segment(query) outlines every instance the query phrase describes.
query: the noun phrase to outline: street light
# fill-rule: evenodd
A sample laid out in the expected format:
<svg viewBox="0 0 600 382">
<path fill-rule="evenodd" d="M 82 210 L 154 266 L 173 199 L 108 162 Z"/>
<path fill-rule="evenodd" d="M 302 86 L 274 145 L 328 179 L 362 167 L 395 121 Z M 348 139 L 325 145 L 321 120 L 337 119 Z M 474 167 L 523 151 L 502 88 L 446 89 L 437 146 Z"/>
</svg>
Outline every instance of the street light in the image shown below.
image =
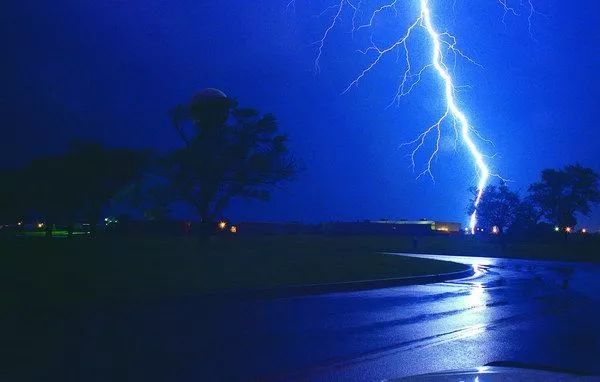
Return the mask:
<svg viewBox="0 0 600 382">
<path fill-rule="evenodd" d="M 572 228 L 570 227 L 566 227 L 565 230 L 567 233 L 571 233 L 572 232 Z"/>
<path fill-rule="evenodd" d="M 560 227 L 556 226 L 555 225 L 554 230 L 555 232 L 559 232 L 560 231 Z"/>
<path fill-rule="evenodd" d="M 218 228 L 221 230 L 225 230 L 225 229 L 227 226 L 227 222 L 225 221 L 220 221 L 218 224 Z"/>
<path fill-rule="evenodd" d="M 230 232 L 234 234 L 237 233 L 237 227 L 235 226 L 231 226 L 230 228 Z"/>
</svg>

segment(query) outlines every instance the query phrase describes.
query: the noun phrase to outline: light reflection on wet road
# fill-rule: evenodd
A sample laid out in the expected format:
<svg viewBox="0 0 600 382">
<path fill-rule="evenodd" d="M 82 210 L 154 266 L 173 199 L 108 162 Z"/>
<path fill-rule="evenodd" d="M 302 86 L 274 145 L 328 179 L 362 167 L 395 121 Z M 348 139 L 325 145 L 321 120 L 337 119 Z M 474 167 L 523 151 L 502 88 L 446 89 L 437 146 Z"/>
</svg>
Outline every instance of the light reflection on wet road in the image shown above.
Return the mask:
<svg viewBox="0 0 600 382">
<path fill-rule="evenodd" d="M 247 299 L 204 301 L 193 299 L 137 308 L 95 317 L 82 326 L 80 339 L 71 348 L 81 360 L 81 375 L 89 375 L 99 368 L 98 354 L 103 354 L 107 363 L 116 360 L 127 369 L 131 379 L 198 380 L 240 379 L 281 380 L 378 380 L 450 369 L 476 367 L 494 361 L 513 361 L 600 373 L 600 265 L 462 257 L 424 256 L 472 264 L 477 274 L 471 278 L 441 283 L 356 292 L 273 299 Z M 571 279 L 565 287 L 565 277 Z"/>
</svg>

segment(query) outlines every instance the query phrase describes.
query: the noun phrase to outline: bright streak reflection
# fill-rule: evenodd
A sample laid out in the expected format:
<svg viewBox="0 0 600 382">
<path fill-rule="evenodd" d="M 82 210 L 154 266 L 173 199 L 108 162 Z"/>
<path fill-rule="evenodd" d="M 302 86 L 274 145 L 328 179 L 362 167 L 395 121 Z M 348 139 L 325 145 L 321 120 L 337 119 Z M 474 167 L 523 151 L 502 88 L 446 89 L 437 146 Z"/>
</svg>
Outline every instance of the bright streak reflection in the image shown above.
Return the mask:
<svg viewBox="0 0 600 382">
<path fill-rule="evenodd" d="M 469 291 L 469 295 L 466 299 L 467 303 L 470 308 L 474 308 L 483 307 L 486 301 L 486 294 L 485 289 L 482 283 L 478 282 L 473 283 Z"/>
<path fill-rule="evenodd" d="M 472 277 L 476 278 L 484 274 L 485 273 L 483 269 L 482 264 L 476 263 L 474 264 L 472 264 L 473 272 L 474 270 L 474 276 Z"/>
<path fill-rule="evenodd" d="M 461 330 L 460 334 L 456 335 L 454 339 L 452 340 L 463 339 L 476 336 L 485 332 L 486 328 L 487 327 L 483 324 L 474 324 L 476 325 L 471 325 Z"/>
<path fill-rule="evenodd" d="M 484 285 L 480 282 L 473 282 L 470 286 L 469 295 L 467 298 L 467 303 L 470 308 L 474 308 L 481 307 L 485 305 L 486 298 L 486 294 Z M 478 263 L 473 263 L 472 267 L 474 274 L 472 278 L 475 279 L 485 274 L 485 267 Z"/>
</svg>

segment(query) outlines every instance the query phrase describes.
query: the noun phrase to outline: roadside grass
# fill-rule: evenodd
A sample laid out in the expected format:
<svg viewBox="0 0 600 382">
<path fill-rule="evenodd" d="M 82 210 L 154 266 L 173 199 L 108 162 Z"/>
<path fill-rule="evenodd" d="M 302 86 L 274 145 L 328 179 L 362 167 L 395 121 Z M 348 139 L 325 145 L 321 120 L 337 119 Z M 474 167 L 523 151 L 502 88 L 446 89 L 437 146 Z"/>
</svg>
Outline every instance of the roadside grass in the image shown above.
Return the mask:
<svg viewBox="0 0 600 382">
<path fill-rule="evenodd" d="M 380 244 L 381 237 L 274 236 L 250 237 L 223 237 L 213 237 L 208 243 L 202 243 L 192 237 L 124 238 L 120 237 L 80 238 L 67 239 L 21 238 L 0 240 L 0 283 L 2 287 L 2 307 L 7 308 L 26 305 L 55 306 L 104 301 L 137 301 L 210 292 L 293 285 L 339 282 L 444 273 L 463 270 L 464 266 L 452 263 L 380 254 L 379 250 L 394 250 L 394 246 Z"/>
<path fill-rule="evenodd" d="M 398 252 L 543 259 L 598 261 L 598 240 L 540 243 L 508 243 L 504 252 L 496 241 L 466 236 L 435 236 L 419 237 L 415 243 L 412 237 L 386 236 L 331 236 L 319 235 L 251 236 L 214 236 L 209 242 L 201 243 L 194 237 L 100 237 L 92 239 L 83 237 L 46 239 L 42 238 L 5 238 L 0 240 L 0 284 L 2 288 L 0 310 L 18 306 L 56 306 L 105 301 L 137 301 L 221 291 L 241 290 L 281 286 L 338 282 L 444 273 L 465 269 L 462 265 L 426 259 L 408 258 L 383 254 L 379 252 Z"/>
<path fill-rule="evenodd" d="M 17 235 L 19 236 L 26 237 L 36 237 L 40 238 L 46 236 L 46 232 L 43 230 L 36 230 L 32 231 L 25 231 Z M 51 231 L 53 237 L 68 237 L 68 231 L 66 230 L 55 229 Z M 85 236 L 89 235 L 89 232 L 79 231 L 74 231 L 72 235 L 79 236 Z"/>
</svg>

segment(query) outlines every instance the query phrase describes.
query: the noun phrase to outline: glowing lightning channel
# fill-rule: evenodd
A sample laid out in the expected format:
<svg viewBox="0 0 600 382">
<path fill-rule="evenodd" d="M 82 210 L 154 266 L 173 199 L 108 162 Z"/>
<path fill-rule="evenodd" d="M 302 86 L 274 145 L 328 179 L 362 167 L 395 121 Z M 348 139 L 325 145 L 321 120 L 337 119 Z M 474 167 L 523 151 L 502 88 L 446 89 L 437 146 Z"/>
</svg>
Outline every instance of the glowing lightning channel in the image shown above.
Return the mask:
<svg viewBox="0 0 600 382">
<path fill-rule="evenodd" d="M 458 107 L 455 95 L 462 86 L 456 85 L 444 60 L 444 51 L 450 52 L 454 58 L 454 68 L 458 57 L 462 58 L 475 65 L 482 67 L 458 49 L 456 37 L 447 32 L 439 33 L 433 25 L 429 0 L 418 0 L 420 4 L 420 13 L 411 23 L 400 38 L 386 47 L 380 47 L 371 39 L 371 46 L 360 52 L 364 55 L 374 55 L 373 59 L 343 91 L 342 95 L 355 87 L 374 69 L 387 54 L 393 51 L 404 53 L 406 69 L 403 74 L 392 103 L 399 102 L 401 98 L 409 94 L 419 83 L 424 72 L 432 68 L 443 81 L 444 91 L 445 111 L 437 121 L 422 132 L 415 140 L 402 144 L 414 146 L 410 155 L 412 168 L 415 169 L 415 156 L 424 145 L 430 133 L 435 133 L 435 146 L 427 161 L 425 170 L 418 174 L 417 178 L 427 174 L 433 179 L 432 164 L 440 149 L 441 133 L 442 126 L 448 117 L 452 117 L 452 124 L 456 140 L 461 139 L 465 145 L 476 166 L 478 178 L 473 208 L 474 212 L 470 215 L 469 228 L 473 234 L 477 223 L 477 209 L 490 176 L 499 176 L 491 173 L 485 159 L 490 157 L 483 154 L 475 143 L 475 139 L 494 145 L 488 140 L 484 139 L 476 129 L 470 125 L 463 111 Z M 356 22 L 361 1 L 355 4 L 350 0 L 338 0 L 320 15 L 330 10 L 335 14 L 319 40 L 314 43 L 318 46 L 315 61 L 315 71 L 320 71 L 319 64 L 327 38 L 340 20 L 345 5 L 353 10 L 352 25 L 352 33 L 374 27 L 377 17 L 392 9 L 397 15 L 398 0 L 390 0 L 373 11 L 365 24 L 357 26 Z M 417 28 L 423 28 L 432 44 L 431 61 L 414 72 L 409 53 L 408 42 Z M 521 7 L 526 2 L 529 9 L 528 24 L 530 35 L 532 32 L 532 18 L 534 14 L 541 14 L 535 9 L 531 0 L 521 0 Z M 518 16 L 516 9 L 508 5 L 508 0 L 497 0 L 504 10 L 502 20 L 503 24 L 507 13 Z M 295 5 L 295 0 L 290 0 L 288 7 Z"/>
<path fill-rule="evenodd" d="M 445 94 L 447 109 L 458 122 L 459 121 L 462 138 L 474 160 L 479 171 L 479 179 L 477 187 L 477 194 L 474 203 L 475 210 L 470 217 L 469 226 L 473 234 L 477 222 L 476 209 L 480 201 L 490 176 L 490 172 L 488 166 L 485 162 L 483 156 L 470 136 L 471 129 L 468 121 L 466 117 L 456 104 L 454 96 L 455 88 L 451 77 L 442 61 L 441 43 L 440 36 L 433 26 L 431 19 L 431 11 L 429 7 L 428 0 L 420 0 L 421 4 L 421 17 L 425 28 L 433 43 L 432 58 L 432 65 L 443 80 L 445 85 Z"/>
</svg>

